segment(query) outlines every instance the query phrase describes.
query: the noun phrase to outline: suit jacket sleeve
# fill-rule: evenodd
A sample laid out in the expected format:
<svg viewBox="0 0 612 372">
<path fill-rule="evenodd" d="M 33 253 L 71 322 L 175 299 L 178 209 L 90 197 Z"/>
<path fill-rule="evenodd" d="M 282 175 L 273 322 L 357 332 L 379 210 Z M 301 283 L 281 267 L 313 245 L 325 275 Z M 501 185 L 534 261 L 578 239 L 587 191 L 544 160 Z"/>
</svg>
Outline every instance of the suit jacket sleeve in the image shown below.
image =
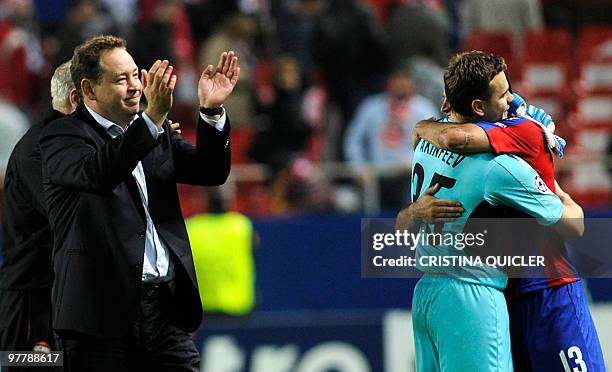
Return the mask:
<svg viewBox="0 0 612 372">
<path fill-rule="evenodd" d="M 40 139 L 40 143 L 43 166 L 43 172 L 48 177 L 48 181 L 54 184 L 98 192 L 109 192 L 130 176 L 132 171 L 141 159 L 145 157 L 158 143 L 152 136 L 143 118 L 140 117 L 132 123 L 124 134 L 113 139 L 104 140 L 100 137 L 100 133 L 81 119 L 73 116 L 52 122 L 44 128 Z"/>
<path fill-rule="evenodd" d="M 175 162 L 175 178 L 177 182 L 181 183 L 206 186 L 214 186 L 223 184 L 226 180 L 229 174 L 231 165 L 231 150 L 229 134 L 230 132 L 230 123 L 228 117 L 223 131 L 219 131 L 211 125 L 203 121 L 198 115 L 197 137 L 195 146 L 181 137 L 176 131 L 172 131 L 166 126 L 165 130 L 170 132 L 174 162 Z"/>
</svg>

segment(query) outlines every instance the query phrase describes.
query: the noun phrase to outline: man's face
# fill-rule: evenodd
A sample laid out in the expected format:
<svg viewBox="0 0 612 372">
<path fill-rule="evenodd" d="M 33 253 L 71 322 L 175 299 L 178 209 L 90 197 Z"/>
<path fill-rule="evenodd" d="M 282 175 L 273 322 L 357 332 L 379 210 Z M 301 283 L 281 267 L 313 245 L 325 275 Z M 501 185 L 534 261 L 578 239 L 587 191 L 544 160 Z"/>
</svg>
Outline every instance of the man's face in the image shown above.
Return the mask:
<svg viewBox="0 0 612 372">
<path fill-rule="evenodd" d="M 115 48 L 102 54 L 100 60 L 100 64 L 102 68 L 102 75 L 98 83 L 93 85 L 93 90 L 95 94 L 96 107 L 101 115 L 114 122 L 120 124 L 127 124 L 139 110 L 140 99 L 142 92 L 142 86 L 139 76 L 139 71 L 132 57 L 125 49 L 119 48 Z"/>
<path fill-rule="evenodd" d="M 483 105 L 484 116 L 482 120 L 490 122 L 495 122 L 507 117 L 507 112 L 509 105 L 513 98 L 512 94 L 509 91 L 509 85 L 505 73 L 501 72 L 493 78 L 489 84 L 489 92 L 491 93 L 489 99 L 482 101 Z"/>
<path fill-rule="evenodd" d="M 405 99 L 412 95 L 413 91 L 413 83 L 409 72 L 401 71 L 392 75 L 389 80 L 388 85 L 388 90 L 391 96 L 396 99 L 401 100 Z"/>
<path fill-rule="evenodd" d="M 288 91 L 294 91 L 300 88 L 301 82 L 300 73 L 298 65 L 294 63 L 290 62 L 284 62 L 280 64 L 278 71 L 278 85 L 282 88 Z"/>
</svg>

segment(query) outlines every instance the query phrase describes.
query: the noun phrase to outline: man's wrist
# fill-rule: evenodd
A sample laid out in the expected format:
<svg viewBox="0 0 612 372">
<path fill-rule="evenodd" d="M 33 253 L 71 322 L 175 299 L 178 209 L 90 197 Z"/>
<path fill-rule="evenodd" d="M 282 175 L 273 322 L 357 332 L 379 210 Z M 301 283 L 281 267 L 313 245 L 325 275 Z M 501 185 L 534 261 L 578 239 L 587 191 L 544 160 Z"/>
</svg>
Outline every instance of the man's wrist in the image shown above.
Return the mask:
<svg viewBox="0 0 612 372">
<path fill-rule="evenodd" d="M 421 220 L 415 217 L 414 212 L 413 203 L 404 209 L 399 212 L 396 222 L 396 230 L 414 230 L 417 226 L 421 224 Z"/>
<path fill-rule="evenodd" d="M 220 105 L 215 107 L 207 106 L 200 106 L 199 111 L 204 115 L 212 117 L 217 116 L 221 116 L 223 113 L 223 106 L 222 104 Z"/>
<path fill-rule="evenodd" d="M 420 211 L 418 207 L 419 200 L 418 202 L 418 200 L 414 202 L 408 207 L 409 216 L 414 223 L 422 223 L 423 221 L 423 216 L 419 213 Z"/>
<path fill-rule="evenodd" d="M 143 112 L 141 116 L 145 122 L 152 135 L 154 139 L 158 139 L 160 135 L 160 134 L 164 133 L 164 130 L 162 125 L 165 120 L 161 122 L 163 123 L 159 125 L 158 125 L 154 122 L 146 112 Z"/>
<path fill-rule="evenodd" d="M 157 127 L 161 127 L 163 124 L 165 120 L 166 116 L 166 114 L 162 114 L 156 113 L 151 110 L 145 110 L 144 113 L 154 122 Z"/>
</svg>

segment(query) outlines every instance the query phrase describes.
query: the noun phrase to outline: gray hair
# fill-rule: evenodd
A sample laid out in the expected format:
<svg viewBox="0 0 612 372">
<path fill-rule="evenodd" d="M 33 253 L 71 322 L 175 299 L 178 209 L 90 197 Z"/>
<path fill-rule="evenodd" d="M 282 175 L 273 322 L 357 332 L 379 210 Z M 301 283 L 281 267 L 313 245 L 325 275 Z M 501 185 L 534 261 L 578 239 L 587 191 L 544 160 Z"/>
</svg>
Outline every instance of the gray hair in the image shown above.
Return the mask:
<svg viewBox="0 0 612 372">
<path fill-rule="evenodd" d="M 70 93 L 74 88 L 74 84 L 71 77 L 70 66 L 71 68 L 71 61 L 68 61 L 57 67 L 51 79 L 51 89 L 52 107 L 56 110 L 70 107 Z"/>
</svg>

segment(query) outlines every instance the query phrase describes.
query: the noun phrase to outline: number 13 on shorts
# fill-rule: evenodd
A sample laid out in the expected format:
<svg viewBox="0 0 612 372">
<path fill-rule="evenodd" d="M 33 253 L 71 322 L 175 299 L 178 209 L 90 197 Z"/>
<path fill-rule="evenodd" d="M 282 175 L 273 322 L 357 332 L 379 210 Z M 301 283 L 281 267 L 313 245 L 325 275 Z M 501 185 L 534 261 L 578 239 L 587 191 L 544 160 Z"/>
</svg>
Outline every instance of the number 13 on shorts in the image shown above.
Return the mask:
<svg viewBox="0 0 612 372">
<path fill-rule="evenodd" d="M 560 358 L 564 368 L 565 372 L 588 372 L 587 366 L 585 362 L 582 358 L 582 353 L 579 347 L 573 346 L 567 349 L 567 355 L 565 350 L 561 350 L 559 353 Z M 576 367 L 570 368 L 568 360 L 568 357 L 575 363 Z"/>
</svg>

